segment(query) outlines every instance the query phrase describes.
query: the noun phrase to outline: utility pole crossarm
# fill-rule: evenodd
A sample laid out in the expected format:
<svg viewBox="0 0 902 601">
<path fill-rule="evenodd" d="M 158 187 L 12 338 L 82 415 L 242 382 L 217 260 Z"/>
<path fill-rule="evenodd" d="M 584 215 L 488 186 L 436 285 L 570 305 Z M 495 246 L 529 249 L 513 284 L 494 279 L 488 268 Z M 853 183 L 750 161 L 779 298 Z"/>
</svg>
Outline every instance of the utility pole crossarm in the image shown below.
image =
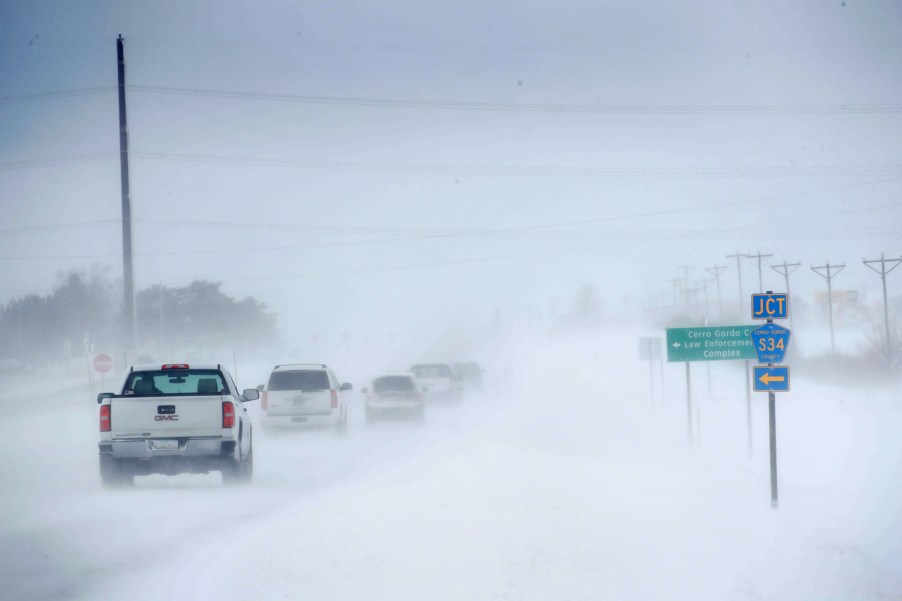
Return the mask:
<svg viewBox="0 0 902 601">
<path fill-rule="evenodd" d="M 863 260 L 862 262 L 870 269 L 882 276 L 888 275 L 891 272 L 902 263 L 902 258 L 894 259 L 882 259 L 870 260 Z M 875 263 L 880 263 L 886 266 L 892 263 L 890 267 L 885 267 L 879 270 L 871 265 Z"/>
<path fill-rule="evenodd" d="M 828 280 L 828 281 L 837 275 L 845 268 L 845 264 L 837 265 L 831 265 L 827 264 L 827 265 L 816 267 L 810 268 L 815 272 Z M 835 269 L 837 270 L 831 273 L 831 269 Z M 826 270 L 826 273 L 825 273 L 820 270 Z"/>
<path fill-rule="evenodd" d="M 785 277 L 792 274 L 800 267 L 801 263 L 798 262 L 794 263 L 788 263 L 784 262 L 783 264 L 771 265 L 771 268 Z"/>
</svg>

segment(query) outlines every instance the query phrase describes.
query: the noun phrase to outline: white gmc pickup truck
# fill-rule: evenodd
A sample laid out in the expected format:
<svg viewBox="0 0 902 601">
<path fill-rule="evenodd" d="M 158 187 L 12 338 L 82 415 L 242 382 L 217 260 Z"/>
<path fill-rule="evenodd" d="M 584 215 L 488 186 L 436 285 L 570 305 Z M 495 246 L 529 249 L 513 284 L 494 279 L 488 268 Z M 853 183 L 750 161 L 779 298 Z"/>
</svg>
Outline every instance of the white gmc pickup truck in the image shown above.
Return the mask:
<svg viewBox="0 0 902 601">
<path fill-rule="evenodd" d="M 260 398 L 257 389 L 247 389 L 240 393 L 229 373 L 219 365 L 190 365 L 181 363 L 134 366 L 124 377 L 118 393 L 105 392 L 98 395 L 99 411 L 99 463 L 101 482 L 107 486 L 130 486 L 135 475 L 221 472 L 225 484 L 250 482 L 253 470 L 252 425 L 243 403 Z"/>
</svg>

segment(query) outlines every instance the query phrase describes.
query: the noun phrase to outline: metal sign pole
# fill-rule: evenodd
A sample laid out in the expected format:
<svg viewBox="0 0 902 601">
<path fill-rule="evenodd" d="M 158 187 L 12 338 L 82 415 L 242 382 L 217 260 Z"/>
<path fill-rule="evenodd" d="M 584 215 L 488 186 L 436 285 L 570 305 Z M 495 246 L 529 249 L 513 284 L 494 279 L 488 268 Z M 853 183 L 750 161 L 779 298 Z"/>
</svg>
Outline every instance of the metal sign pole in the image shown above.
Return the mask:
<svg viewBox="0 0 902 601">
<path fill-rule="evenodd" d="M 688 444 L 691 447 L 693 443 L 693 423 L 691 393 L 690 361 L 685 362 L 686 370 L 687 409 Z"/>
<path fill-rule="evenodd" d="M 654 359 L 652 350 L 653 340 L 650 336 L 648 339 L 648 351 L 649 373 L 650 393 L 650 397 L 651 405 L 654 409 L 654 396 L 653 375 L 653 371 Z"/>
<path fill-rule="evenodd" d="M 659 359 L 660 382 L 660 386 L 662 398 L 662 410 L 665 406 L 665 402 L 666 388 L 664 384 L 664 356 L 663 351 Z"/>
<path fill-rule="evenodd" d="M 776 433 L 775 398 L 775 392 L 769 392 L 769 419 L 770 441 L 770 470 L 771 492 L 771 503 L 773 508 L 778 508 L 778 502 L 777 465 Z"/>
<path fill-rule="evenodd" d="M 752 421 L 751 398 L 750 366 L 750 362 L 746 359 L 745 364 L 746 396 L 747 422 L 747 439 L 749 458 L 753 456 L 753 430 Z"/>
</svg>

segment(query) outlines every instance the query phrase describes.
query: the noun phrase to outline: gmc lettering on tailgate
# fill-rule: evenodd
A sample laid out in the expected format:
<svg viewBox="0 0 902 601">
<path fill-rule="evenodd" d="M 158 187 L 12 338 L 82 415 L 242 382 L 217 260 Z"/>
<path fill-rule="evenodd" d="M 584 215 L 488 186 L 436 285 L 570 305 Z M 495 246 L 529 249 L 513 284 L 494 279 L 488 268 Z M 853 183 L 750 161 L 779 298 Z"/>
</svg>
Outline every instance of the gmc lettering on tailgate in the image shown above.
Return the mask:
<svg viewBox="0 0 902 601">
<path fill-rule="evenodd" d="M 155 417 L 155 421 L 159 422 L 160 421 L 178 421 L 178 415 L 157 415 L 153 417 Z"/>
</svg>

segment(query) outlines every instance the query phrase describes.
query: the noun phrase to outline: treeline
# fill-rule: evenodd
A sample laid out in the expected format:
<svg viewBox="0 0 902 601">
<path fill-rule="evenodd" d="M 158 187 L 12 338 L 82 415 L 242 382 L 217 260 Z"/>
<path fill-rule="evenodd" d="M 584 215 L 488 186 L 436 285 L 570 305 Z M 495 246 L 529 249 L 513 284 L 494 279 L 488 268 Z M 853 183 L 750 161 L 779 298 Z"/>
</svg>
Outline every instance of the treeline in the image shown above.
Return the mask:
<svg viewBox="0 0 902 601">
<path fill-rule="evenodd" d="M 89 273 L 74 271 L 61 275 L 52 293 L 46 296 L 29 294 L 0 307 L 0 361 L 33 367 L 38 367 L 90 354 L 122 347 L 124 328 L 121 287 L 109 279 L 103 270 L 96 268 Z M 267 311 L 264 304 L 250 297 L 240 300 L 228 296 L 221 291 L 221 283 L 199 280 L 179 289 L 157 285 L 136 292 L 137 346 L 148 352 L 187 349 L 251 347 L 272 341 L 276 336 L 276 315 Z"/>
</svg>

